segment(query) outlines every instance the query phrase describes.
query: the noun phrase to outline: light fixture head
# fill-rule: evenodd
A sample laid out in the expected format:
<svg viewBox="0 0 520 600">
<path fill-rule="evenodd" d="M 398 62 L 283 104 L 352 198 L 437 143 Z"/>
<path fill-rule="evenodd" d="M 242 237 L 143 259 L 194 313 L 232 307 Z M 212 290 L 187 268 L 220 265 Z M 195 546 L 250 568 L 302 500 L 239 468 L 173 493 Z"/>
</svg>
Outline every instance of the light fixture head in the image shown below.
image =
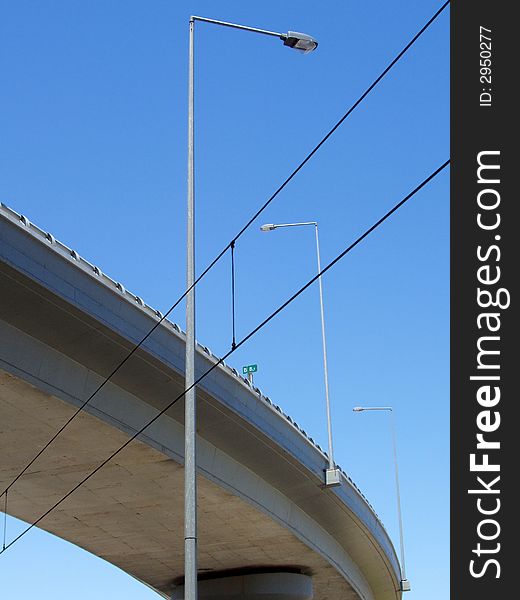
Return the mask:
<svg viewBox="0 0 520 600">
<path fill-rule="evenodd" d="M 293 48 L 303 53 L 308 53 L 313 51 L 318 47 L 318 43 L 315 39 L 308 35 L 302 33 L 289 31 L 288 33 L 281 36 L 285 46 Z"/>
<path fill-rule="evenodd" d="M 260 227 L 261 231 L 268 232 L 266 231 L 271 231 L 277 228 L 276 227 L 274 224 L 265 224 Z"/>
<path fill-rule="evenodd" d="M 355 412 L 361 412 L 365 410 L 363 409 L 365 408 L 357 406 L 359 407 L 354 407 L 352 410 Z"/>
</svg>

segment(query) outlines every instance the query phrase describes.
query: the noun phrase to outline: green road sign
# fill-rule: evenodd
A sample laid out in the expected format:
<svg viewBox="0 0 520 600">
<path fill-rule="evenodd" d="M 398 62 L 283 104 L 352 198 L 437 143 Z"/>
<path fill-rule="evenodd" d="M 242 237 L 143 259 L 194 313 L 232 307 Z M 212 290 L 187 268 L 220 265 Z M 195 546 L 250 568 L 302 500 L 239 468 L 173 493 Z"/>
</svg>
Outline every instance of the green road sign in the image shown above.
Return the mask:
<svg viewBox="0 0 520 600">
<path fill-rule="evenodd" d="M 243 374 L 245 375 L 251 373 L 257 372 L 257 364 L 252 364 L 254 365 L 248 365 L 243 367 Z"/>
</svg>

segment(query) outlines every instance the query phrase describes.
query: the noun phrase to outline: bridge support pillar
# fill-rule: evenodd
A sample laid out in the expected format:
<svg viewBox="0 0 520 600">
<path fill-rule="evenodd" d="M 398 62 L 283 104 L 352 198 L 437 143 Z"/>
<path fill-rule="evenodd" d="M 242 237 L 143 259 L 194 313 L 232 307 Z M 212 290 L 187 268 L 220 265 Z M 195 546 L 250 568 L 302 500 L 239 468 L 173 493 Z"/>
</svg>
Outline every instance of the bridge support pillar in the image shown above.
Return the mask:
<svg viewBox="0 0 520 600">
<path fill-rule="evenodd" d="M 298 573 L 280 572 L 266 572 L 264 573 L 253 573 L 237 575 L 226 575 L 211 577 L 205 577 L 198 582 L 198 600 L 312 600 L 313 596 L 312 577 Z M 184 586 L 180 585 L 175 587 L 171 597 L 172 600 L 184 600 Z"/>
</svg>

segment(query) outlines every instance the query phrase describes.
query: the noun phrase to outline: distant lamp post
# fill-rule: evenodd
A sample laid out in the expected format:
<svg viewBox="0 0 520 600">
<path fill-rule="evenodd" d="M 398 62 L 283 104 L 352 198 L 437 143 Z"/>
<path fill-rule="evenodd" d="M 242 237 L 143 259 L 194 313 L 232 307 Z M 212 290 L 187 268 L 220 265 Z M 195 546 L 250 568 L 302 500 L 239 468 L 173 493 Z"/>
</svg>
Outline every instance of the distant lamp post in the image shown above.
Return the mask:
<svg viewBox="0 0 520 600">
<path fill-rule="evenodd" d="M 187 189 L 187 267 L 186 326 L 185 407 L 185 483 L 184 492 L 185 500 L 184 517 L 185 581 L 185 600 L 197 600 L 197 494 L 196 471 L 196 401 L 195 378 L 195 235 L 194 144 L 194 31 L 196 22 L 202 22 L 276 37 L 282 40 L 284 45 L 307 54 L 317 48 L 318 43 L 310 36 L 296 32 L 280 33 L 192 15 L 189 21 L 189 58 L 188 81 L 188 166 Z"/>
<path fill-rule="evenodd" d="M 412 590 L 411 589 L 410 583 L 406 576 L 403 529 L 401 506 L 400 495 L 400 491 L 398 471 L 397 449 L 393 407 L 354 407 L 353 412 L 378 411 L 387 411 L 391 413 L 391 423 L 393 446 L 394 461 L 397 504 L 400 538 L 401 566 L 402 570 L 401 589 L 403 592 Z"/>
<path fill-rule="evenodd" d="M 324 312 L 322 280 L 321 275 L 318 279 L 319 283 L 320 306 L 321 316 L 322 339 L 325 389 L 328 436 L 328 467 L 325 472 L 325 486 L 332 486 L 340 485 L 340 473 L 335 464 L 333 456 L 332 430 L 331 423 L 331 413 L 329 395 L 329 389 L 327 359 Z M 314 221 L 310 222 L 289 223 L 281 224 L 265 224 L 260 227 L 261 231 L 268 232 L 280 228 L 306 226 L 314 226 L 315 232 L 318 274 L 321 273 L 320 252 L 318 229 L 318 223 Z"/>
</svg>

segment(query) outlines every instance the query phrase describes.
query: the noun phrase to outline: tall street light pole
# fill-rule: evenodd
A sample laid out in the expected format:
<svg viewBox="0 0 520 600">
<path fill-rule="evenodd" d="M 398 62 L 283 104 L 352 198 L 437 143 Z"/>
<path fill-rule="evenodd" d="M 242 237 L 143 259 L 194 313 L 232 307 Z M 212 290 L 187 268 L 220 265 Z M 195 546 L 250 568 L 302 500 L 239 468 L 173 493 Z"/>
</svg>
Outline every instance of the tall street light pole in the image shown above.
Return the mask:
<svg viewBox="0 0 520 600">
<path fill-rule="evenodd" d="M 328 486 L 340 485 L 340 475 L 334 461 L 333 452 L 331 417 L 328 374 L 327 356 L 324 313 L 322 278 L 318 277 L 319 284 L 320 306 L 321 318 L 322 340 L 324 371 L 324 375 L 328 437 L 328 467 L 325 471 L 325 485 Z M 306 226 L 314 226 L 315 230 L 317 261 L 318 274 L 321 273 L 320 251 L 318 227 L 318 223 L 314 221 L 307 222 L 276 224 L 268 224 L 262 225 L 260 229 L 265 232 L 271 231 L 280 228 Z"/>
<path fill-rule="evenodd" d="M 391 423 L 393 445 L 393 449 L 395 472 L 396 494 L 397 500 L 397 506 L 399 526 L 400 540 L 401 566 L 402 570 L 401 591 L 410 591 L 411 587 L 406 575 L 403 528 L 401 506 L 398 470 L 397 449 L 393 407 L 354 407 L 353 412 L 378 411 L 387 411 L 391 413 L 390 423 Z"/>
<path fill-rule="evenodd" d="M 295 32 L 285 34 L 196 16 L 192 16 L 189 21 L 189 63 L 188 92 L 188 166 L 187 189 L 187 260 L 186 337 L 185 387 L 187 391 L 185 395 L 185 540 L 185 600 L 197 600 L 197 498 L 196 475 L 196 413 L 195 374 L 195 253 L 194 184 L 194 28 L 197 21 L 233 28 L 279 38 L 286 46 L 305 53 L 313 51 L 319 45 L 311 36 Z"/>
</svg>

